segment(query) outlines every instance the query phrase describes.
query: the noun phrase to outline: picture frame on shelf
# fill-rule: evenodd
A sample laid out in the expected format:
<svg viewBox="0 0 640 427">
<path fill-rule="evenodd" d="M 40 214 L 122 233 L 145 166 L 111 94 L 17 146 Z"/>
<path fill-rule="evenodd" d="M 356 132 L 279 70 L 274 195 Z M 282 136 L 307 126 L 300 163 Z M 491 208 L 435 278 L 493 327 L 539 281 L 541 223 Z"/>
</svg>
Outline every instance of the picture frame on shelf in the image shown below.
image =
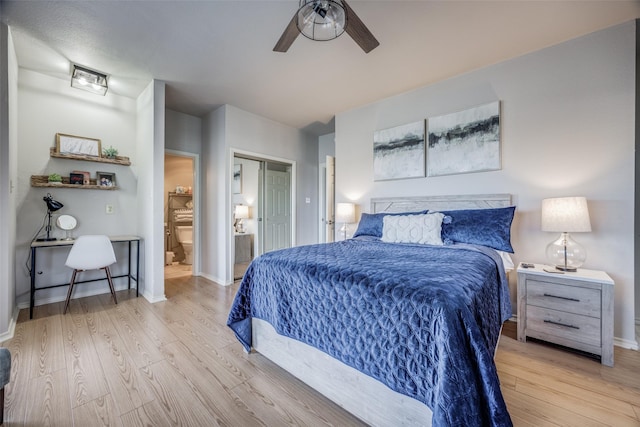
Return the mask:
<svg viewBox="0 0 640 427">
<path fill-rule="evenodd" d="M 70 184 L 79 185 L 84 185 L 84 174 L 71 172 L 70 174 L 69 181 Z"/>
<path fill-rule="evenodd" d="M 74 170 L 70 173 L 75 174 L 82 174 L 83 176 L 83 185 L 90 185 L 90 172 L 86 171 Z"/>
<path fill-rule="evenodd" d="M 115 187 L 116 185 L 116 177 L 115 173 L 109 172 L 103 172 L 97 171 L 96 174 L 96 183 L 98 186 L 109 187 Z"/>
<path fill-rule="evenodd" d="M 102 150 L 101 149 L 101 140 L 99 139 L 78 136 L 60 133 L 56 133 L 56 149 L 58 153 L 65 154 L 83 155 L 93 157 L 101 157 Z"/>
</svg>

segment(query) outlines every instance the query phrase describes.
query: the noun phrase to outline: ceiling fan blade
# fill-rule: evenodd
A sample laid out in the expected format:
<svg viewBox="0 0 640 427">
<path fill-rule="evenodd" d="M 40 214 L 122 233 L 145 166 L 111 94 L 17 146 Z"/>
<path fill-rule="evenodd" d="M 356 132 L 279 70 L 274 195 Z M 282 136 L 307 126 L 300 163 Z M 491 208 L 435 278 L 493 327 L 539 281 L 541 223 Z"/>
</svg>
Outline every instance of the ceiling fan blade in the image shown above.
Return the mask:
<svg viewBox="0 0 640 427">
<path fill-rule="evenodd" d="M 343 5 L 347 13 L 347 20 L 346 31 L 359 46 L 363 49 L 365 53 L 368 53 L 379 45 L 378 41 L 356 14 L 351 7 L 347 4 L 345 0 L 342 0 Z"/>
<path fill-rule="evenodd" d="M 300 33 L 297 24 L 297 12 L 296 12 L 279 39 L 275 46 L 274 45 L 273 51 L 278 52 L 286 52 Z"/>
</svg>

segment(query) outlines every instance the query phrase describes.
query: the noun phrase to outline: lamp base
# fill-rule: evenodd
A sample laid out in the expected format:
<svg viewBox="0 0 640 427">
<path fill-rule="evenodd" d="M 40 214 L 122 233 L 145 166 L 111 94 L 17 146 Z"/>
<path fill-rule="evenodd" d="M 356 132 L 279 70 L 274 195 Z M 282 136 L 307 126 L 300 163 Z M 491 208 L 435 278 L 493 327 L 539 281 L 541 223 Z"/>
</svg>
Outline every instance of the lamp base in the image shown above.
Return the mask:
<svg viewBox="0 0 640 427">
<path fill-rule="evenodd" d="M 39 238 L 35 240 L 39 242 L 50 241 L 55 241 L 58 239 L 56 238 L 50 237 L 48 238 Z"/>
<path fill-rule="evenodd" d="M 558 270 L 568 272 L 577 272 L 577 268 L 576 267 L 560 265 L 556 265 L 555 268 Z"/>
<path fill-rule="evenodd" d="M 574 272 L 583 265 L 586 259 L 586 251 L 582 246 L 572 239 L 569 233 L 563 232 L 559 238 L 549 244 L 546 249 L 546 254 L 548 265 L 555 266 L 556 269 L 561 271 Z"/>
</svg>

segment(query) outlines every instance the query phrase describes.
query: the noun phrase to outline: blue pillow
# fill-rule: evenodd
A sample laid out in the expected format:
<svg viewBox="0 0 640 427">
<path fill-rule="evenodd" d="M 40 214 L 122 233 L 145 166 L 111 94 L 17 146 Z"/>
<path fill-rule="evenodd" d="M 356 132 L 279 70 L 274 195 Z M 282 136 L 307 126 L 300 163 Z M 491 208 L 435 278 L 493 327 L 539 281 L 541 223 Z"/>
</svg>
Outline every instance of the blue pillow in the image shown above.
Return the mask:
<svg viewBox="0 0 640 427">
<path fill-rule="evenodd" d="M 380 238 L 382 237 L 383 225 L 383 218 L 387 215 L 415 215 L 428 213 L 428 209 L 423 211 L 415 212 L 402 212 L 394 213 L 384 212 L 372 214 L 362 213 L 362 215 L 356 231 L 353 236 L 354 238 L 360 236 L 372 236 Z"/>
<path fill-rule="evenodd" d="M 510 207 L 486 209 L 443 211 L 441 212 L 452 217 L 451 222 L 447 224 L 443 223 L 442 228 L 442 239 L 445 245 L 452 244 L 457 242 L 461 243 L 476 244 L 490 247 L 499 250 L 511 253 L 514 252 L 510 240 L 510 236 L 511 226 L 515 210 L 515 206 Z"/>
</svg>

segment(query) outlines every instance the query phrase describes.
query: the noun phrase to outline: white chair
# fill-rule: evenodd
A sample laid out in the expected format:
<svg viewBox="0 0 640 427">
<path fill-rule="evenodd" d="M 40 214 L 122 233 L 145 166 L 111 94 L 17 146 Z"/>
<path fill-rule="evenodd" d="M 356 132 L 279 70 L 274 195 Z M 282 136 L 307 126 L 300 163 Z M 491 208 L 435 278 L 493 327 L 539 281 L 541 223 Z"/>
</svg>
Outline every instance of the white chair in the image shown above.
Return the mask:
<svg viewBox="0 0 640 427">
<path fill-rule="evenodd" d="M 104 235 L 83 235 L 76 239 L 67 258 L 65 265 L 74 269 L 72 275 L 66 300 L 63 314 L 66 314 L 75 282 L 76 276 L 79 271 L 104 269 L 105 270 L 111 293 L 116 305 L 117 301 L 109 267 L 116 262 L 115 254 L 110 239 Z"/>
</svg>

